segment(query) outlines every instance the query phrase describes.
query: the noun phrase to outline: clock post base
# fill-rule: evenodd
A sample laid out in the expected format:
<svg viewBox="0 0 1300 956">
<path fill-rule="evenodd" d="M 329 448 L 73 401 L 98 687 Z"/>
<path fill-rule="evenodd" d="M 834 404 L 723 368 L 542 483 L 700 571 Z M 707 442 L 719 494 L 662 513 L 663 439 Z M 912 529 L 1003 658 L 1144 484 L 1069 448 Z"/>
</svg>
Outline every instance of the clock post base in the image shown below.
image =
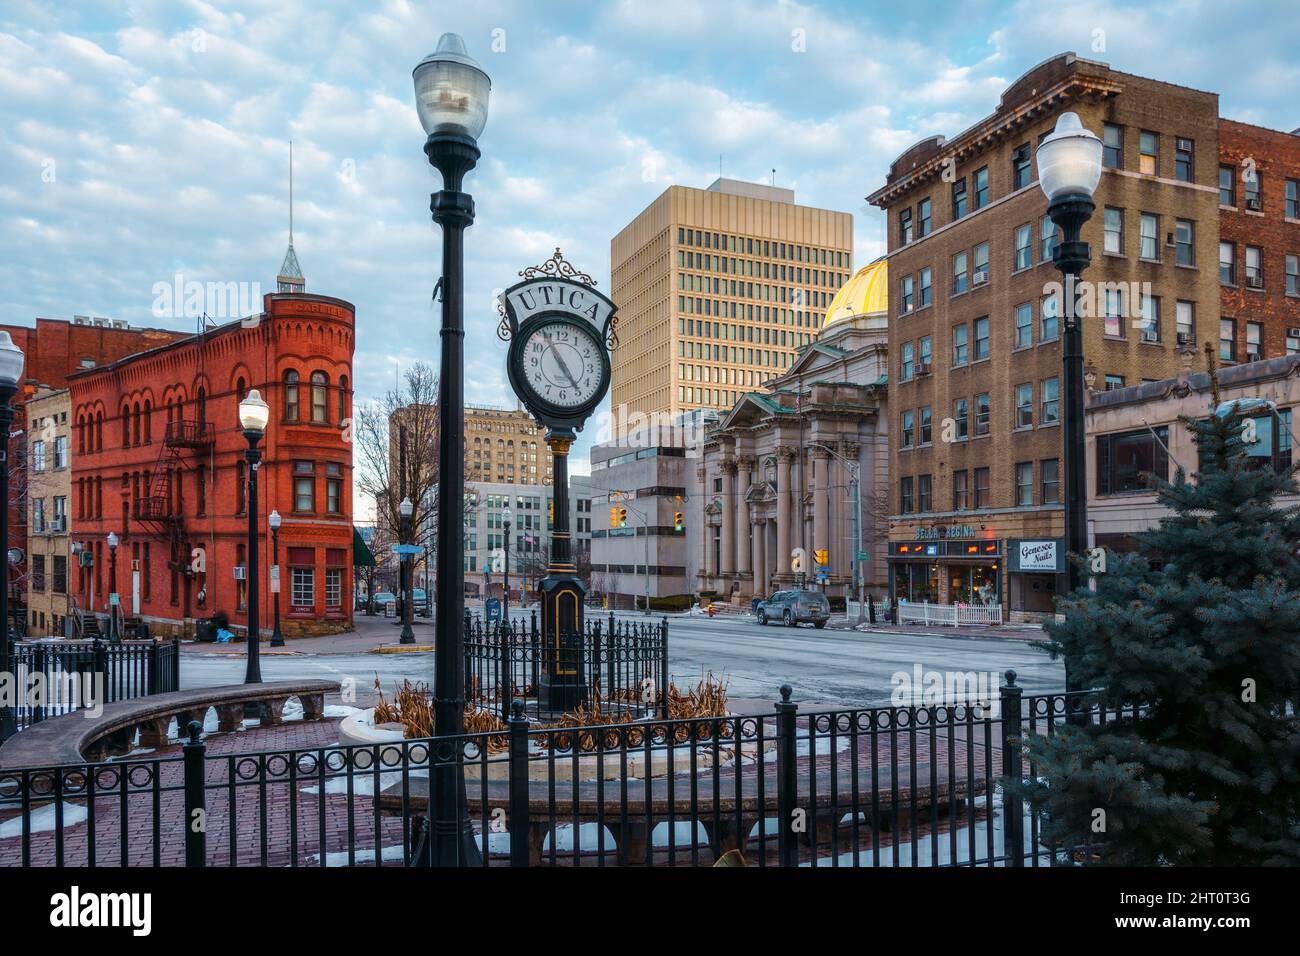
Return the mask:
<svg viewBox="0 0 1300 956">
<path fill-rule="evenodd" d="M 552 571 L 540 583 L 539 592 L 542 605 L 542 653 L 543 663 L 538 691 L 540 705 L 552 711 L 570 711 L 587 700 L 583 655 L 586 586 L 573 573 Z"/>
</svg>

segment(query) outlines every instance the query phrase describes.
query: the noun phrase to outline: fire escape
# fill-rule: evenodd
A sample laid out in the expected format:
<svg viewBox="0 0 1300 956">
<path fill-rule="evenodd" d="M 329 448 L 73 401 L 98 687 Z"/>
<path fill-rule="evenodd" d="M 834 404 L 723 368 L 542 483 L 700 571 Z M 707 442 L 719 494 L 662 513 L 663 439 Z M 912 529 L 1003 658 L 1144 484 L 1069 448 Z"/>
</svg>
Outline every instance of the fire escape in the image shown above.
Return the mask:
<svg viewBox="0 0 1300 956">
<path fill-rule="evenodd" d="M 151 537 L 166 544 L 172 561 L 177 563 L 177 570 L 188 570 L 189 565 L 181 551 L 185 535 L 184 518 L 175 486 L 183 471 L 201 465 L 200 457 L 214 442 L 214 430 L 212 422 L 180 419 L 167 423 L 163 442 L 146 495 L 135 501 L 135 517 Z"/>
</svg>

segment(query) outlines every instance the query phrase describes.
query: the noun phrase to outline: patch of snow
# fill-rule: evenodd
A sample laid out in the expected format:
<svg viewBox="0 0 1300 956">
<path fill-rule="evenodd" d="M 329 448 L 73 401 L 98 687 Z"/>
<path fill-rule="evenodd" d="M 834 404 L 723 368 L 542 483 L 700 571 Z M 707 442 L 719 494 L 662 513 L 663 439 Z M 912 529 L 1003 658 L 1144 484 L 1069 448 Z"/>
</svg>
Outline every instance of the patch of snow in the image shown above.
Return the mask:
<svg viewBox="0 0 1300 956">
<path fill-rule="evenodd" d="M 29 815 L 31 833 L 54 832 L 58 823 L 56 806 L 50 803 L 33 810 Z M 88 815 L 86 807 L 81 804 L 63 802 L 62 822 L 65 829 L 84 822 Z M 0 824 L 0 839 L 22 838 L 23 830 L 22 814 Z"/>
<path fill-rule="evenodd" d="M 352 707 L 347 705 L 335 704 L 327 704 L 323 709 L 323 716 L 326 718 L 343 718 L 360 712 L 360 708 Z"/>
<path fill-rule="evenodd" d="M 403 844 L 382 847 L 381 862 L 403 862 L 405 858 Z M 347 851 L 325 853 L 325 866 L 330 867 L 347 867 L 349 863 L 349 857 Z M 375 851 L 371 849 L 357 849 L 352 856 L 356 865 L 375 864 Z M 320 864 L 320 854 L 312 854 L 307 858 L 309 863 Z"/>
</svg>

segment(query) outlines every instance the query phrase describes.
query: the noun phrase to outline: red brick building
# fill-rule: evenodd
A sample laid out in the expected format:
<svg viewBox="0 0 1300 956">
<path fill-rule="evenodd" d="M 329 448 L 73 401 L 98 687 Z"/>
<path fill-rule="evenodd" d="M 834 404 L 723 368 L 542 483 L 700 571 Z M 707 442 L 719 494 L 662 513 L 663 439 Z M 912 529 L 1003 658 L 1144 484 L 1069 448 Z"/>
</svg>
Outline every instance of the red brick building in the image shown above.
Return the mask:
<svg viewBox="0 0 1300 956">
<path fill-rule="evenodd" d="M 285 636 L 349 630 L 352 622 L 351 389 L 356 310 L 344 300 L 313 294 L 266 294 L 262 314 L 68 376 L 73 411 L 71 537 L 94 555 L 93 567 L 79 569 L 74 591 L 78 606 L 104 613 L 111 588 L 107 534 L 118 533 L 117 586 L 125 614 L 144 618 L 155 635 L 191 634 L 196 623 L 221 611 L 237 631 L 247 627 L 247 584 L 237 570 L 246 566 L 246 443 L 239 426 L 237 403 L 256 387 L 272 409 L 258 474 L 259 520 L 262 531 L 261 630 L 268 637 L 274 620 L 269 568 L 273 562 L 265 517 L 274 509 L 280 512 L 281 618 Z"/>
<path fill-rule="evenodd" d="M 1221 118 L 1219 125 L 1219 218 L 1221 306 L 1218 355 L 1223 362 L 1244 362 L 1300 353 L 1300 136 Z"/>
</svg>

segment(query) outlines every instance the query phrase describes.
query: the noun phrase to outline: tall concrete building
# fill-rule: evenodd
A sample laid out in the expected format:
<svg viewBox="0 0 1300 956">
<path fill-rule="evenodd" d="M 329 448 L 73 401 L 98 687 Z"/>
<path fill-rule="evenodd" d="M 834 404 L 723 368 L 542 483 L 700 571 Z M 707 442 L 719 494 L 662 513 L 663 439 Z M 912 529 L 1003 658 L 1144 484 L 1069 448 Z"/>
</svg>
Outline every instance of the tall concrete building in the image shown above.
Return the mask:
<svg viewBox="0 0 1300 956">
<path fill-rule="evenodd" d="M 553 479 L 551 460 L 542 441 L 540 428 L 530 414 L 522 408 L 508 409 L 489 406 L 464 405 L 463 410 L 465 425 L 465 476 L 468 481 L 510 484 L 551 484 Z M 396 410 L 391 417 L 389 431 L 390 475 L 398 476 L 399 430 L 404 423 L 412 430 L 409 440 L 413 449 L 425 444 L 436 444 L 437 406 L 410 405 Z"/>
<path fill-rule="evenodd" d="M 832 297 L 851 274 L 852 215 L 795 204 L 794 191 L 721 178 L 705 190 L 672 185 L 611 240 L 612 296 L 619 308 L 618 345 L 613 354 L 611 401 L 616 421 L 635 414 L 659 416 L 665 425 L 691 409 L 728 409 L 744 394 L 789 371 L 799 348 L 812 342 L 821 328 Z"/>
</svg>

